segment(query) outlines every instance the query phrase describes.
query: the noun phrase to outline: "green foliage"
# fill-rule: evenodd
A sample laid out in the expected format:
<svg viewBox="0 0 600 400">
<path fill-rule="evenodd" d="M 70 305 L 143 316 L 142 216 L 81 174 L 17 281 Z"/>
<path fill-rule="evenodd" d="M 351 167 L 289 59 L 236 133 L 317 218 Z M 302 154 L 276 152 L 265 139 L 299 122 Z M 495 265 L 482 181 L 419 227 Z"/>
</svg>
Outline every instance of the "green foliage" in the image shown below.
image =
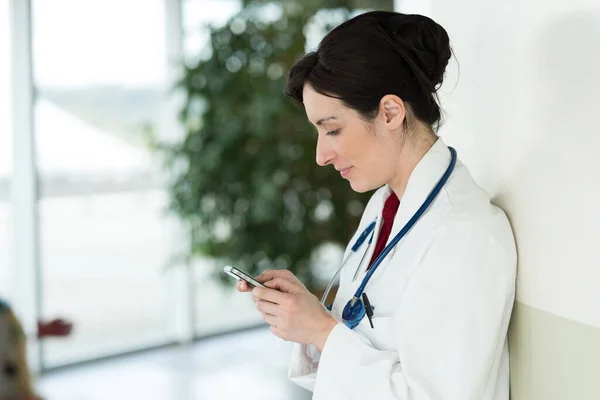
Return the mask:
<svg viewBox="0 0 600 400">
<path fill-rule="evenodd" d="M 164 147 L 175 176 L 171 186 L 172 208 L 191 227 L 193 256 L 209 256 L 222 260 L 215 271 L 219 276 L 225 261 L 254 274 L 268 268 L 290 268 L 309 286 L 314 282 L 311 272 L 311 255 L 324 242 L 333 242 L 345 246 L 356 228 L 368 195 L 356 194 L 333 167 L 319 167 L 315 161 L 316 132 L 309 123 L 301 107 L 292 103 L 283 93 L 287 71 L 305 51 L 304 27 L 317 9 L 317 2 L 283 1 L 282 17 L 272 22 L 264 22 L 263 2 L 245 2 L 244 9 L 223 28 L 210 28 L 210 55 L 192 67 L 186 67 L 181 86 L 185 90 L 187 100 L 180 116 L 188 131 L 181 142 Z M 348 10 L 338 10 L 344 18 L 349 16 Z M 341 5 L 340 1 L 321 2 L 330 5 Z M 345 1 L 342 5 L 351 6 L 356 2 Z"/>
</svg>

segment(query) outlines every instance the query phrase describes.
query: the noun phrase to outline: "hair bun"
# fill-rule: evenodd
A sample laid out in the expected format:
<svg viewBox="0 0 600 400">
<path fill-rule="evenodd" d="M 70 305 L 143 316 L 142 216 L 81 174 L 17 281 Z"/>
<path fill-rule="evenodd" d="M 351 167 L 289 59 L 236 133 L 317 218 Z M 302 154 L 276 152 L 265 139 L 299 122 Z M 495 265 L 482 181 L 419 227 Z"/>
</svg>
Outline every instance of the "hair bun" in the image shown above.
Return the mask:
<svg viewBox="0 0 600 400">
<path fill-rule="evenodd" d="M 438 84 L 442 83 L 445 70 L 451 56 L 451 49 L 448 35 L 445 29 L 430 18 L 420 15 L 413 14 L 409 15 L 394 13 L 389 15 L 389 20 L 383 23 L 386 29 L 401 48 L 403 53 L 407 53 L 416 64 L 421 72 L 430 80 L 433 92 Z"/>
</svg>

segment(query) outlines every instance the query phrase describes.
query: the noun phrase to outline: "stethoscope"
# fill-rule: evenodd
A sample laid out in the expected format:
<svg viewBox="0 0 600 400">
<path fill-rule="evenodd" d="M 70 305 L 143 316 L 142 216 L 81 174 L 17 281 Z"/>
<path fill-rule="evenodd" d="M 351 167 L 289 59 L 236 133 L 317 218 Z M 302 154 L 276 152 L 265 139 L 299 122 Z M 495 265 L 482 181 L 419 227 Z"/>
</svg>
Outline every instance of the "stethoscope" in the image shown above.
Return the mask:
<svg viewBox="0 0 600 400">
<path fill-rule="evenodd" d="M 456 164 L 457 154 L 455 148 L 449 147 L 451 155 L 451 160 L 447 169 L 423 203 L 413 216 L 384 249 L 376 259 L 368 270 L 360 285 L 357 289 L 352 299 L 348 301 L 343 310 L 342 319 L 345 325 L 350 329 L 354 329 L 367 314 L 372 328 L 372 318 L 374 307 L 370 304 L 367 296 L 364 291 L 367 284 L 385 257 L 409 231 L 423 215 L 436 198 L 448 180 Z M 357 252 L 370 234 L 369 245 L 372 241 L 376 224 L 376 220 L 370 223 L 357 239 L 351 249 L 351 252 L 347 255 L 329 283 L 321 299 L 323 305 L 337 277 L 353 253 Z M 367 251 L 363 252 L 363 260 Z M 359 269 L 362 262 L 362 258 L 359 264 Z M 329 305 L 328 309 L 332 309 Z"/>
</svg>

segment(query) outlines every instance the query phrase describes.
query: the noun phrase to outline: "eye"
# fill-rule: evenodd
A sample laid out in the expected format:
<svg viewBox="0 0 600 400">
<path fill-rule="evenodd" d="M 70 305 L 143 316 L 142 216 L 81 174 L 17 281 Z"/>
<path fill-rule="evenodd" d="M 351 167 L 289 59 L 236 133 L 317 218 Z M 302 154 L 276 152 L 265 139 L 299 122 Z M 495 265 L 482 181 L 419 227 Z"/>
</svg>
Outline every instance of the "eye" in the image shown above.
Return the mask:
<svg viewBox="0 0 600 400">
<path fill-rule="evenodd" d="M 337 130 L 330 131 L 325 134 L 328 136 L 334 136 L 338 134 L 339 134 L 339 133 L 341 129 L 335 129 Z"/>
</svg>

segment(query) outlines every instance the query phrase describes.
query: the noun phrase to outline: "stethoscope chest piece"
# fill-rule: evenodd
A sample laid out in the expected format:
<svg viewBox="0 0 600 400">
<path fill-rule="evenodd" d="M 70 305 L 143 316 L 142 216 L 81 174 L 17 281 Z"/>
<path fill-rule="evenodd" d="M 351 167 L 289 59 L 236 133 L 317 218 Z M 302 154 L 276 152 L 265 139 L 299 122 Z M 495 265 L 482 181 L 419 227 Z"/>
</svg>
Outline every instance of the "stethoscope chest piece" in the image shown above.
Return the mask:
<svg viewBox="0 0 600 400">
<path fill-rule="evenodd" d="M 365 314 L 365 308 L 363 303 L 361 300 L 354 297 L 352 300 L 348 301 L 343 310 L 342 317 L 344 323 L 348 328 L 353 329 L 357 326 L 363 318 Z"/>
<path fill-rule="evenodd" d="M 359 298 L 353 297 L 345 306 L 342 315 L 342 319 L 344 323 L 348 328 L 353 329 L 359 324 L 366 314 L 369 320 L 371 326 L 373 329 L 373 323 L 372 318 L 375 307 L 371 305 L 365 292 L 362 294 L 363 300 Z"/>
</svg>

